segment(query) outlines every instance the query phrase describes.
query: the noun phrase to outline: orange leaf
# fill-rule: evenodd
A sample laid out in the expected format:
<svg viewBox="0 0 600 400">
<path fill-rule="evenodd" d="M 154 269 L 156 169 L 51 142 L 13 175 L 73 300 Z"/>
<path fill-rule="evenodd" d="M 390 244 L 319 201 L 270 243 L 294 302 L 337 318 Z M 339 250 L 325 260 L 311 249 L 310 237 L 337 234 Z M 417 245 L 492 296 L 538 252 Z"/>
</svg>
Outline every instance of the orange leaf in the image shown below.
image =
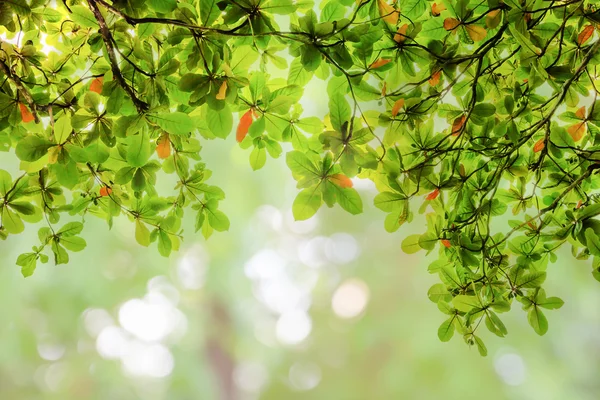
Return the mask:
<svg viewBox="0 0 600 400">
<path fill-rule="evenodd" d="M 458 136 L 461 132 L 464 126 L 466 120 L 466 116 L 462 115 L 454 120 L 452 127 L 452 135 L 454 136 Z"/>
<path fill-rule="evenodd" d="M 570 126 L 567 130 L 568 132 L 575 142 L 579 141 L 584 135 L 586 131 L 586 124 L 585 122 L 581 122 Z"/>
<path fill-rule="evenodd" d="M 103 86 L 103 79 L 102 77 L 98 77 L 93 80 L 90 86 L 90 91 L 100 94 L 102 92 Z"/>
<path fill-rule="evenodd" d="M 383 98 L 384 97 L 385 97 L 387 93 L 387 82 L 384 81 L 381 92 Z"/>
<path fill-rule="evenodd" d="M 330 176 L 329 175 L 329 180 L 333 183 L 337 185 L 342 188 L 349 188 L 353 187 L 353 183 L 351 179 L 346 176 L 342 174 L 334 174 Z"/>
<path fill-rule="evenodd" d="M 379 68 L 387 64 L 393 60 L 389 59 L 385 59 L 381 58 L 383 59 L 378 59 L 372 63 L 369 67 L 369 69 L 374 69 Z"/>
<path fill-rule="evenodd" d="M 103 197 L 109 196 L 112 192 L 112 190 L 110 187 L 106 186 L 102 186 L 99 191 L 100 196 Z"/>
<path fill-rule="evenodd" d="M 454 30 L 455 29 L 460 25 L 460 21 L 454 18 L 446 18 L 444 21 L 443 26 L 445 30 L 450 31 Z"/>
<path fill-rule="evenodd" d="M 437 86 L 439 83 L 441 75 L 441 70 L 438 70 L 433 73 L 429 79 L 429 83 L 433 88 L 433 86 Z"/>
<path fill-rule="evenodd" d="M 580 209 L 583 203 L 582 200 L 579 200 L 576 206 L 576 209 Z"/>
<path fill-rule="evenodd" d="M 594 29 L 595 28 L 591 25 L 587 25 L 581 32 L 578 36 L 577 39 L 577 44 L 582 45 L 593 35 Z"/>
<path fill-rule="evenodd" d="M 538 152 L 540 152 L 543 148 L 544 150 L 545 145 L 544 138 L 543 138 L 539 140 L 534 144 L 533 151 L 537 153 Z"/>
<path fill-rule="evenodd" d="M 586 110 L 585 106 L 580 107 L 575 113 L 576 116 L 580 119 L 585 120 L 586 116 Z"/>
<path fill-rule="evenodd" d="M 451 244 L 450 240 L 446 239 L 441 239 L 441 243 L 447 248 L 450 248 L 451 246 Z"/>
<path fill-rule="evenodd" d="M 430 201 L 435 200 L 438 196 L 440 192 L 438 188 L 435 189 L 435 190 L 430 193 L 426 196 L 425 200 Z"/>
<path fill-rule="evenodd" d="M 159 137 L 157 141 L 156 152 L 159 158 L 161 159 L 165 159 L 169 157 L 171 153 L 171 147 L 169 137 L 170 136 L 166 133 L 165 133 Z"/>
<path fill-rule="evenodd" d="M 396 34 L 395 34 L 393 39 L 398 43 L 401 43 L 405 41 L 406 39 L 406 33 L 408 28 L 408 24 L 404 24 L 399 28 L 398 29 Z"/>
<path fill-rule="evenodd" d="M 466 25 L 465 27 L 470 38 L 474 41 L 479 41 L 483 40 L 486 36 L 488 31 L 484 28 L 480 26 L 476 25 Z"/>
<path fill-rule="evenodd" d="M 216 99 L 219 100 L 224 100 L 226 96 L 227 87 L 227 83 L 225 80 L 220 87 L 220 88 L 216 96 Z"/>
<path fill-rule="evenodd" d="M 246 136 L 251 125 L 253 121 L 253 110 L 251 109 L 244 113 L 240 120 L 237 128 L 236 135 L 236 140 L 238 143 L 243 141 Z"/>
<path fill-rule="evenodd" d="M 402 97 L 401 99 L 398 99 L 394 104 L 391 111 L 391 115 L 394 117 L 397 115 L 400 110 L 404 105 L 405 101 Z"/>
<path fill-rule="evenodd" d="M 444 4 L 440 4 L 434 3 L 431 5 L 431 9 L 432 15 L 436 17 L 440 15 L 442 11 L 446 10 L 447 9 Z"/>
<path fill-rule="evenodd" d="M 383 0 L 378 0 L 378 7 L 381 18 L 386 22 L 395 26 L 398 22 L 399 16 L 399 12 L 393 7 L 388 4 Z"/>
<path fill-rule="evenodd" d="M 34 117 L 32 113 L 30 111 L 27 106 L 22 103 L 19 103 L 19 106 L 21 114 L 22 120 L 24 123 L 28 123 L 34 121 Z"/>
</svg>

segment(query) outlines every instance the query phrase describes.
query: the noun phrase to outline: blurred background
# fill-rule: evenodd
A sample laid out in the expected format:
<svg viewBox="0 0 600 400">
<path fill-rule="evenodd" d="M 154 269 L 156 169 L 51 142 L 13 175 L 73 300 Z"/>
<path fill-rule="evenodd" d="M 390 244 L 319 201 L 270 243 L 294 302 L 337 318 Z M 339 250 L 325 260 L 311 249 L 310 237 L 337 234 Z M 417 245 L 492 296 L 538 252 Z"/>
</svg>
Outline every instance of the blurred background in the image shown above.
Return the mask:
<svg viewBox="0 0 600 400">
<path fill-rule="evenodd" d="M 269 161 L 263 170 L 251 172 L 246 151 L 232 145 L 230 140 L 205 143 L 202 155 L 228 196 L 222 205 L 232 222 L 230 232 L 217 234 L 207 241 L 193 231 L 193 220 L 188 223 L 182 248 L 169 259 L 160 257 L 155 246 L 147 249 L 135 244 L 134 225 L 120 217 L 110 232 L 104 222 L 88 217 L 83 234 L 89 246 L 83 253 L 72 253 L 69 265 L 39 264 L 34 276 L 24 279 L 14 261 L 36 241 L 37 227 L 29 227 L 24 234 L 0 243 L 0 399 L 178 399 L 252 400 L 256 399 L 482 399 L 597 399 L 600 393 L 600 312 L 600 284 L 591 277 L 589 264 L 575 261 L 567 251 L 548 271 L 547 293 L 565 299 L 564 308 L 547 313 L 551 330 L 542 338 L 534 333 L 518 305 L 503 318 L 510 332 L 505 340 L 483 333 L 490 354 L 483 359 L 458 336 L 444 344 L 437 339 L 437 328 L 444 318 L 425 293 L 438 279 L 426 272 L 430 260 L 423 253 L 407 256 L 399 249 L 402 237 L 425 230 L 417 221 L 390 235 L 383 229 L 383 214 L 371 206 L 375 190 L 363 181 L 355 180 L 365 204 L 365 214 L 353 217 L 338 209 L 322 209 L 312 220 L 294 223 L 290 209 L 296 190 L 283 158 Z"/>
<path fill-rule="evenodd" d="M 399 247 L 404 236 L 426 230 L 419 218 L 392 235 L 383 230 L 384 214 L 373 207 L 374 186 L 355 178 L 366 212 L 353 217 L 338 208 L 321 210 L 312 220 L 294 223 L 290 209 L 297 190 L 284 158 L 268 160 L 265 168 L 253 173 L 248 162 L 249 152 L 234 145 L 232 136 L 226 141 L 204 141 L 201 156 L 214 173 L 209 183 L 220 185 L 228 196 L 220 205 L 232 222 L 229 232 L 217 233 L 206 242 L 193 228 L 194 220 L 186 221 L 183 247 L 168 260 L 159 255 L 154 244 L 147 250 L 134 241 L 134 225 L 125 218 L 117 218 L 111 231 L 103 221 L 88 216 L 83 234 L 89 246 L 81 253 L 71 253 L 68 265 L 39 264 L 33 276 L 24 280 L 14 260 L 37 243 L 37 227 L 29 226 L 24 233 L 0 243 L 0 400 L 62 399 L 160 400 L 399 399 L 575 399 L 600 399 L 600 284 L 592 278 L 590 264 L 574 260 L 566 246 L 558 262 L 550 266 L 545 288 L 549 296 L 560 296 L 566 303 L 562 309 L 547 313 L 551 329 L 543 338 L 534 333 L 518 304 L 503 319 L 510 333 L 504 340 L 482 332 L 490 354 L 485 359 L 456 336 L 448 344 L 438 341 L 437 328 L 445 318 L 427 297 L 427 289 L 439 279 L 426 271 L 434 256 L 404 254 Z M 302 103 L 307 115 L 324 116 L 327 110 L 325 95 Z M 18 167 L 14 153 L 1 156 L 0 167 L 15 173 Z M 160 193 L 169 194 L 173 182 L 159 173 Z M 322 81 L 313 80 L 307 90 L 322 93 Z"/>
</svg>

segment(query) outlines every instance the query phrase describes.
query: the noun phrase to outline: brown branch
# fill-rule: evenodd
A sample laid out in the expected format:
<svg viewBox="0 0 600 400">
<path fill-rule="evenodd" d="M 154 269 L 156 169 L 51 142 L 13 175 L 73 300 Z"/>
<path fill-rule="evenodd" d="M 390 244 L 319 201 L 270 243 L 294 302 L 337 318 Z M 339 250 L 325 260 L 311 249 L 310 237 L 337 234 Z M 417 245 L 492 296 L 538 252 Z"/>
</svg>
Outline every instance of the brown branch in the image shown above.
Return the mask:
<svg viewBox="0 0 600 400">
<path fill-rule="evenodd" d="M 13 83 L 16 87 L 18 91 L 28 104 L 33 116 L 36 123 L 39 123 L 39 117 L 37 113 L 37 108 L 33 98 L 27 89 L 23 84 L 20 78 L 15 74 L 13 74 L 9 66 L 2 60 L 0 60 L 0 68 L 7 76 Z"/>
<path fill-rule="evenodd" d="M 148 104 L 137 97 L 132 86 L 127 83 L 120 70 L 116 55 L 115 49 L 113 45 L 114 40 L 103 16 L 98 7 L 96 0 L 88 0 L 88 3 L 99 25 L 101 34 L 106 48 L 108 57 L 110 62 L 113 75 L 121 87 L 125 90 L 132 100 L 139 113 L 145 112 L 148 108 Z"/>
</svg>

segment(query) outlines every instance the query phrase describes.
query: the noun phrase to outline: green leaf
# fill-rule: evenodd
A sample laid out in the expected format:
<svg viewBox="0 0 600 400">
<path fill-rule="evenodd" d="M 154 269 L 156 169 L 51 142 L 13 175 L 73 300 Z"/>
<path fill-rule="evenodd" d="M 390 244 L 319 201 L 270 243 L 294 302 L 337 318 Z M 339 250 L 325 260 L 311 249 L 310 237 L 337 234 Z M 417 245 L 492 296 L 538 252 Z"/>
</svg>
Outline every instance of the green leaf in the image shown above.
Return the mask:
<svg viewBox="0 0 600 400">
<path fill-rule="evenodd" d="M 149 7 L 157 12 L 162 13 L 168 13 L 173 11 L 177 6 L 177 0 L 148 0 L 147 3 Z"/>
<path fill-rule="evenodd" d="M 266 161 L 266 149 L 265 147 L 261 147 L 255 146 L 257 147 L 254 147 L 250 155 L 250 164 L 253 170 L 257 170 L 261 168 L 265 165 Z"/>
<path fill-rule="evenodd" d="M 589 251 L 592 255 L 600 257 L 600 239 L 597 234 L 596 234 L 592 228 L 588 228 L 585 232 L 585 236 L 587 245 Z"/>
<path fill-rule="evenodd" d="M 343 94 L 335 94 L 330 97 L 329 105 L 330 113 L 330 117 L 331 123 L 334 129 L 339 132 L 342 132 L 342 125 L 350 120 L 351 116 L 351 112 L 350 107 Z"/>
<path fill-rule="evenodd" d="M 70 115 L 66 114 L 59 118 L 56 122 L 54 126 L 54 131 L 55 139 L 56 143 L 61 144 L 65 142 L 69 137 L 72 131 Z"/>
<path fill-rule="evenodd" d="M 127 155 L 126 159 L 129 164 L 134 167 L 141 167 L 145 165 L 149 159 L 152 153 L 152 149 L 145 133 L 139 133 L 129 137 L 129 144 L 127 148 Z"/>
<path fill-rule="evenodd" d="M 402 13 L 408 18 L 412 20 L 419 18 L 427 9 L 428 4 L 426 0 L 406 0 L 402 5 Z"/>
<path fill-rule="evenodd" d="M 69 18 L 79 25 L 86 28 L 98 28 L 98 23 L 93 14 L 88 7 L 85 7 L 80 5 L 70 6 L 71 12 Z"/>
<path fill-rule="evenodd" d="M 438 338 L 443 342 L 447 342 L 453 337 L 455 329 L 454 326 L 453 322 L 455 317 L 453 316 L 448 319 L 442 323 L 438 329 Z"/>
<path fill-rule="evenodd" d="M 12 211 L 6 206 L 2 208 L 2 226 L 8 233 L 13 234 L 17 234 L 23 232 L 24 228 L 24 224 L 18 214 Z"/>
<path fill-rule="evenodd" d="M 442 300 L 447 302 L 451 300 L 451 295 L 448 291 L 445 285 L 441 283 L 437 283 L 430 287 L 427 293 L 428 297 L 432 302 L 437 303 Z"/>
<path fill-rule="evenodd" d="M 207 112 L 206 119 L 209 130 L 216 136 L 220 138 L 226 138 L 231 132 L 233 128 L 233 116 L 229 108 L 227 106 L 222 109 L 218 111 L 210 110 Z"/>
<path fill-rule="evenodd" d="M 474 335 L 472 335 L 472 337 L 478 349 L 479 354 L 484 357 L 487 356 L 487 349 L 483 341 L 478 337 Z"/>
<path fill-rule="evenodd" d="M 168 233 L 161 229 L 159 229 L 158 232 L 158 250 L 161 255 L 165 257 L 169 256 L 172 250 L 172 242 L 168 234 Z"/>
<path fill-rule="evenodd" d="M 474 308 L 481 308 L 478 300 L 475 296 L 461 295 L 457 295 L 452 299 L 452 303 L 457 310 L 465 312 L 471 311 Z"/>
<path fill-rule="evenodd" d="M 32 275 L 36 268 L 37 258 L 37 253 L 23 253 L 18 256 L 16 263 L 17 265 L 22 267 L 21 270 L 23 277 L 28 277 Z"/>
<path fill-rule="evenodd" d="M 82 232 L 84 225 L 80 222 L 72 222 L 65 224 L 61 229 L 56 232 L 56 234 L 59 235 L 64 238 L 65 237 L 69 237 L 77 235 Z"/>
<path fill-rule="evenodd" d="M 148 228 L 146 226 L 141 220 L 137 219 L 136 221 L 135 230 L 135 237 L 137 242 L 141 245 L 147 248 L 150 244 L 150 232 Z"/>
<path fill-rule="evenodd" d="M 154 114 L 148 117 L 153 122 L 168 133 L 176 135 L 186 135 L 195 130 L 194 122 L 187 114 L 180 112 L 171 112 L 169 113 Z"/>
<path fill-rule="evenodd" d="M 221 232 L 229 230 L 230 222 L 227 216 L 222 212 L 218 210 L 209 210 L 207 213 L 208 221 L 212 228 L 217 231 Z"/>
<path fill-rule="evenodd" d="M 413 254 L 421 250 L 421 248 L 419 244 L 419 240 L 421 236 L 422 235 L 416 234 L 414 235 L 410 235 L 408 236 L 402 241 L 401 246 L 403 252 L 407 254 Z"/>
<path fill-rule="evenodd" d="M 20 160 L 30 162 L 34 162 L 44 156 L 48 153 L 48 149 L 56 145 L 46 139 L 33 135 L 31 135 L 19 141 L 16 147 L 15 152 L 17 156 Z"/>
<path fill-rule="evenodd" d="M 564 304 L 563 300 L 557 297 L 548 297 L 550 298 L 545 298 L 544 300 L 537 303 L 538 306 L 548 309 L 557 309 L 561 308 Z"/>
<path fill-rule="evenodd" d="M 305 220 L 311 218 L 317 212 L 320 207 L 322 202 L 321 193 L 317 189 L 313 188 L 308 188 L 301 191 L 296 197 L 293 204 L 292 209 L 293 215 L 296 221 Z"/>
<path fill-rule="evenodd" d="M 341 188 L 336 185 L 332 185 L 336 188 L 336 195 L 337 201 L 343 209 L 354 215 L 362 213 L 363 208 L 362 201 L 359 194 L 355 189 L 351 188 Z"/>
<path fill-rule="evenodd" d="M 76 252 L 82 250 L 86 247 L 86 243 L 84 239 L 80 237 L 76 236 L 64 237 L 64 236 L 60 238 L 60 244 L 66 248 L 68 250 Z"/>
<path fill-rule="evenodd" d="M 528 315 L 528 321 L 536 333 L 540 335 L 544 335 L 548 329 L 548 323 L 546 318 L 542 311 L 536 305 L 529 310 Z"/>
</svg>

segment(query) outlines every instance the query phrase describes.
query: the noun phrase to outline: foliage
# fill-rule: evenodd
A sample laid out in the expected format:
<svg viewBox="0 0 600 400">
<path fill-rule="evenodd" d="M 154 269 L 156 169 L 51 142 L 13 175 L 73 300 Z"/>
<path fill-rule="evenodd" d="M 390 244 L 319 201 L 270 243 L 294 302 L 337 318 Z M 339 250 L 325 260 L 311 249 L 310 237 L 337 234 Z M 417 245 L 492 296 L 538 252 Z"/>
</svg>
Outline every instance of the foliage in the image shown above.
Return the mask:
<svg viewBox="0 0 600 400">
<path fill-rule="evenodd" d="M 556 250 L 567 242 L 578 259 L 593 256 L 594 276 L 600 280 L 600 203 L 596 202 L 600 108 L 596 83 L 600 53 L 598 0 L 446 1 L 407 0 L 392 4 L 382 0 L 344 1 L 274 0 L 150 0 L 79 1 L 15 0 L 1 3 L 0 102 L 0 144 L 20 159 L 21 176 L 0 171 L 1 237 L 22 233 L 25 223 L 46 222 L 39 232 L 40 243 L 16 260 L 26 277 L 51 254 L 56 264 L 68 262 L 68 252 L 84 249 L 83 218 L 89 214 L 105 219 L 111 227 L 114 218 L 123 215 L 134 223 L 136 240 L 143 246 L 156 245 L 164 257 L 180 247 L 182 218 L 192 215 L 204 237 L 229 228 L 229 219 L 218 209 L 225 192 L 208 182 L 211 174 L 199 158 L 202 141 L 228 138 L 237 118 L 236 139 L 249 154 L 250 166 L 257 170 L 289 148 L 285 158 L 300 191 L 292 207 L 296 220 L 311 218 L 323 204 L 333 208 L 336 203 L 353 215 L 362 212 L 362 201 L 350 178 L 372 179 L 379 192 L 374 204 L 386 213 L 385 228 L 392 233 L 416 214 L 426 214 L 427 232 L 406 237 L 401 244 L 405 252 L 438 251 L 438 259 L 428 269 L 442 280 L 428 294 L 447 317 L 439 329 L 440 340 L 449 340 L 456 331 L 485 355 L 485 345 L 476 333 L 482 322 L 493 333 L 502 337 L 508 333 L 498 314 L 509 310 L 515 300 L 523 304 L 532 328 L 541 335 L 549 328 L 542 309 L 560 308 L 562 300 L 547 296 L 542 288 L 548 264 L 556 260 Z M 330 110 L 324 120 L 304 114 L 299 102 L 308 83 L 316 79 L 326 82 Z M 174 177 L 174 193 L 166 196 L 156 190 L 158 174 Z"/>
</svg>

